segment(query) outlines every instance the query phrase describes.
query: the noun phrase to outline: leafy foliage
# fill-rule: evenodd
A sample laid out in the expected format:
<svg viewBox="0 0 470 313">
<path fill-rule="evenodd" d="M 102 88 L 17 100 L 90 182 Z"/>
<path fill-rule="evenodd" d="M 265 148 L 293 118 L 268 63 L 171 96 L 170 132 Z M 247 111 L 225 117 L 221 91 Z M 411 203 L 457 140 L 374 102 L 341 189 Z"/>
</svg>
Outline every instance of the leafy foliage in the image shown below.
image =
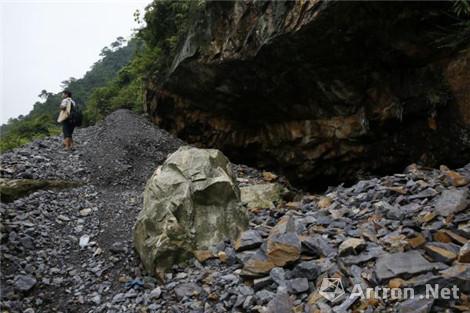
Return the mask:
<svg viewBox="0 0 470 313">
<path fill-rule="evenodd" d="M 138 35 L 145 43 L 147 48 L 144 54 L 152 54 L 159 53 L 162 57 L 155 59 L 151 67 L 147 68 L 147 73 L 169 67 L 179 42 L 181 36 L 187 32 L 192 17 L 203 2 L 193 1 L 187 0 L 183 1 L 161 0 L 157 0 L 148 6 L 144 17 L 146 26 L 139 31 Z"/>
<path fill-rule="evenodd" d="M 144 103 L 143 86 L 148 78 L 162 73 L 165 69 L 169 68 L 177 49 L 178 44 L 190 25 L 191 16 L 201 7 L 203 2 L 187 0 L 182 1 L 162 0 L 156 0 L 145 9 L 144 21 L 140 21 L 140 12 L 136 12 L 135 17 L 141 23 L 147 25 L 139 30 L 136 35 L 136 40 L 140 40 L 141 45 L 132 60 L 119 71 L 118 75 L 103 88 L 97 88 L 91 96 L 88 102 L 85 114 L 90 121 L 97 121 L 116 109 L 121 108 L 127 108 L 141 113 Z"/>
<path fill-rule="evenodd" d="M 457 0 L 453 2 L 453 10 L 457 16 L 469 16 L 470 14 L 470 2 L 467 0 Z"/>
<path fill-rule="evenodd" d="M 470 36 L 470 0 L 457 0 L 452 3 L 451 12 L 452 10 L 452 14 L 451 18 L 456 21 L 451 25 L 447 27 L 440 29 L 440 31 L 436 32 L 434 42 L 436 46 L 443 49 L 447 49 L 456 50 L 460 48 L 465 48 L 468 44 Z"/>
</svg>

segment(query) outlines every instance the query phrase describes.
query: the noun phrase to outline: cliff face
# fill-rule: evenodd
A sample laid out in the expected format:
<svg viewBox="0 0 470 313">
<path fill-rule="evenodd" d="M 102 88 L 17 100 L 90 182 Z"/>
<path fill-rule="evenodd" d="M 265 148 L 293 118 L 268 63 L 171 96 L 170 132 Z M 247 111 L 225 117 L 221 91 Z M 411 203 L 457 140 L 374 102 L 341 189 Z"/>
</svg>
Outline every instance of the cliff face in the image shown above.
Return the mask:
<svg viewBox="0 0 470 313">
<path fill-rule="evenodd" d="M 330 179 L 345 181 L 365 172 L 384 172 L 400 169 L 406 164 L 418 161 L 428 165 L 446 164 L 458 165 L 470 160 L 470 49 L 453 50 L 438 48 L 434 41 L 436 31 L 455 22 L 445 13 L 448 3 L 390 3 L 297 1 L 293 2 L 237 2 L 209 2 L 201 18 L 195 21 L 165 78 L 148 82 L 146 97 L 146 110 L 157 124 L 191 143 L 220 148 L 233 160 L 281 171 L 295 182 L 312 184 L 316 182 L 325 183 Z"/>
</svg>

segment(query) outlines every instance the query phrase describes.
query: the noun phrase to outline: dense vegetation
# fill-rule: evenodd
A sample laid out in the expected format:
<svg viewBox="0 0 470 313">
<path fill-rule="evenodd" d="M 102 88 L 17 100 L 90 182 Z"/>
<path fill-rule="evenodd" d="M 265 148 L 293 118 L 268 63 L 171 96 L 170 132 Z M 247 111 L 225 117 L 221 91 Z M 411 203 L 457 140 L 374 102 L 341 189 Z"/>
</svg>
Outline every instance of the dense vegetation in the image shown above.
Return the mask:
<svg viewBox="0 0 470 313">
<path fill-rule="evenodd" d="M 136 14 L 136 20 L 141 24 L 146 24 L 137 32 L 136 37 L 142 44 L 130 62 L 119 71 L 118 75 L 105 86 L 95 90 L 88 101 L 86 113 L 90 120 L 96 121 L 101 119 L 109 113 L 118 108 L 128 108 L 140 113 L 143 107 L 143 87 L 148 78 L 157 76 L 169 68 L 182 34 L 186 33 L 189 26 L 190 16 L 194 16 L 197 10 L 202 7 L 203 2 L 187 0 L 183 1 L 161 0 L 154 2 L 147 7 L 142 21 L 139 13 Z"/>
<path fill-rule="evenodd" d="M 118 108 L 128 108 L 140 113 L 143 106 L 143 91 L 146 81 L 150 79 L 154 81 L 164 76 L 165 72 L 170 66 L 180 41 L 191 23 L 192 19 L 198 16 L 198 12 L 202 12 L 206 4 L 205 0 L 191 1 L 156 0 L 146 8 L 143 17 L 136 11 L 135 18 L 142 27 L 128 43 L 121 37 L 101 51 L 101 57 L 81 79 L 70 78 L 62 83 L 62 87 L 71 90 L 75 100 L 85 108 L 85 124 L 91 124 L 97 122 L 110 112 Z M 43 90 L 39 96 L 43 101 L 35 103 L 33 109 L 28 115 L 9 120 L 7 124 L 1 126 L 0 150 L 3 151 L 28 142 L 35 138 L 60 133 L 59 126 L 55 123 L 57 112 L 57 107 L 61 99 L 61 94 L 53 94 Z M 443 30 L 439 33 L 436 42 L 444 48 L 455 47 L 467 42 L 470 31 L 470 24 L 469 20 L 470 8 L 469 0 L 460 0 L 454 2 L 450 7 L 456 20 L 455 27 L 451 29 Z"/>
</svg>

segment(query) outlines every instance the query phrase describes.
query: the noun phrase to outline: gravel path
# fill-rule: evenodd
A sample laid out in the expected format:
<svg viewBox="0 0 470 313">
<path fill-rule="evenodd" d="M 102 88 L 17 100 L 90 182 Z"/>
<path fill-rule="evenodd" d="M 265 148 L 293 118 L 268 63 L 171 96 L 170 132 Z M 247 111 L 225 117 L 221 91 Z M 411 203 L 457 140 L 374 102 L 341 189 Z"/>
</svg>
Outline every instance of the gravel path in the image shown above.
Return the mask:
<svg viewBox="0 0 470 313">
<path fill-rule="evenodd" d="M 58 191 L 39 191 L 9 204 L 1 203 L 2 225 L 2 308 L 15 312 L 42 312 L 56 311 L 67 312 L 108 312 L 115 295 L 127 291 L 122 285 L 132 278 L 141 277 L 139 263 L 132 249 L 132 227 L 142 204 L 141 194 L 145 182 L 156 167 L 166 158 L 167 154 L 177 149 L 182 143 L 156 127 L 146 120 L 128 111 L 121 110 L 111 114 L 101 125 L 77 130 L 75 137 L 77 149 L 71 152 L 63 151 L 61 137 L 52 137 L 37 141 L 1 156 L 1 175 L 6 178 L 63 179 L 84 182 L 82 187 Z M 35 286 L 20 286 L 25 279 Z M 81 248 L 79 243 L 87 238 L 89 243 Z M 155 281 L 149 277 L 148 287 L 155 286 Z"/>
<path fill-rule="evenodd" d="M 99 125 L 77 130 L 74 136 L 77 149 L 71 152 L 62 151 L 62 137 L 48 137 L 2 155 L 0 172 L 4 178 L 59 179 L 80 181 L 85 184 L 78 188 L 63 190 L 42 190 L 10 203 L 1 203 L 0 209 L 1 219 L 1 309 L 13 312 L 179 312 L 187 310 L 187 306 L 182 306 L 174 292 L 175 282 L 160 286 L 153 277 L 146 275 L 132 246 L 132 228 L 142 205 L 142 193 L 145 183 L 157 166 L 165 160 L 168 155 L 184 143 L 156 127 L 145 119 L 125 110 L 118 110 Z M 194 264 L 183 268 L 175 267 L 173 274 L 168 274 L 168 280 L 195 280 L 213 273 L 219 275 L 232 273 L 235 268 L 229 266 L 221 269 L 219 264 L 201 266 L 195 259 Z M 236 166 L 240 173 L 254 181 L 262 181 L 260 173 L 246 166 Z M 198 303 L 193 305 L 195 309 L 202 304 Z"/>
</svg>

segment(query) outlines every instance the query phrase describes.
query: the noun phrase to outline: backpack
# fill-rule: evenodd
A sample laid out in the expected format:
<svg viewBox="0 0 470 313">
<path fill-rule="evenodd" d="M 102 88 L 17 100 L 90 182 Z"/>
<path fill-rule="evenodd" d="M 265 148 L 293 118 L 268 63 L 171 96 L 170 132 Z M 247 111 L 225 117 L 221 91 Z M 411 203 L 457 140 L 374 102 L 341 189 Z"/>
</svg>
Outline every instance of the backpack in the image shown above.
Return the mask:
<svg viewBox="0 0 470 313">
<path fill-rule="evenodd" d="M 79 106 L 74 102 L 72 102 L 71 107 L 71 109 L 69 119 L 72 125 L 77 126 L 82 126 L 83 116 L 82 112 Z"/>
</svg>

